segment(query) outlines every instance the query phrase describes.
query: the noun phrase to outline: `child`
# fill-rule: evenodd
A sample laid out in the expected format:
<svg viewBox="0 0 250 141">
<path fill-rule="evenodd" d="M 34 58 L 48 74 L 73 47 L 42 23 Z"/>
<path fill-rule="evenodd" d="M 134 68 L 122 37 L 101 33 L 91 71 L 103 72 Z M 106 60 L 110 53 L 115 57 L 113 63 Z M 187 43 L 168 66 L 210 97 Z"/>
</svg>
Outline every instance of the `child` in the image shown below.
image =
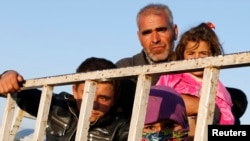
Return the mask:
<svg viewBox="0 0 250 141">
<path fill-rule="evenodd" d="M 176 91 L 169 87 L 165 86 L 152 86 L 150 90 L 149 98 L 148 102 L 146 115 L 144 128 L 143 129 L 142 141 L 162 141 L 175 140 L 182 141 L 187 140 L 188 136 L 188 132 L 189 128 L 187 118 L 185 106 L 184 102 L 182 98 Z"/>
<path fill-rule="evenodd" d="M 120 86 L 119 84 L 119 80 L 109 79 L 99 80 L 97 81 L 95 97 L 94 98 L 94 105 L 89 119 L 90 125 L 88 135 L 88 140 L 95 141 L 100 141 L 100 139 L 105 139 L 111 141 L 127 141 L 128 133 L 129 119 L 124 118 L 121 114 L 116 111 L 118 105 L 119 91 Z M 77 131 L 77 126 L 79 118 L 79 114 L 82 102 L 83 93 L 85 86 L 85 82 L 80 82 L 72 84 L 72 91 L 73 95 L 66 92 L 62 92 L 58 94 L 53 94 L 48 117 L 46 128 L 46 141 L 75 141 L 75 135 Z M 19 107 L 30 114 L 36 117 L 38 110 L 39 104 L 41 96 L 41 90 L 37 89 L 30 89 L 19 91 L 21 86 L 17 85 L 25 81 L 21 75 L 18 72 L 10 70 L 1 75 L 0 80 L 0 88 L 2 96 L 7 96 L 7 93 L 15 91 L 18 92 L 15 99 Z M 76 73 L 80 73 L 108 69 L 113 69 L 117 67 L 113 62 L 108 60 L 104 58 L 90 57 L 83 61 L 76 70 Z M 5 88 L 6 93 L 3 92 Z"/>
<path fill-rule="evenodd" d="M 178 60 L 190 59 L 221 55 L 223 52 L 221 45 L 218 38 L 216 34 L 213 30 L 215 27 L 213 23 L 202 23 L 197 26 L 192 28 L 189 30 L 183 33 L 175 50 L 175 59 Z M 183 94 L 191 95 L 195 96 L 200 97 L 200 92 L 202 84 L 203 71 L 195 71 L 191 72 L 163 75 L 158 79 L 157 85 L 164 85 L 169 86 L 175 89 L 178 93 Z M 234 125 L 234 117 L 231 110 L 233 104 L 229 93 L 222 83 L 218 80 L 218 84 L 216 96 L 216 105 L 218 106 L 220 113 L 219 124 L 223 125 L 227 124 Z M 190 132 L 193 130 L 192 128 Z"/>
</svg>

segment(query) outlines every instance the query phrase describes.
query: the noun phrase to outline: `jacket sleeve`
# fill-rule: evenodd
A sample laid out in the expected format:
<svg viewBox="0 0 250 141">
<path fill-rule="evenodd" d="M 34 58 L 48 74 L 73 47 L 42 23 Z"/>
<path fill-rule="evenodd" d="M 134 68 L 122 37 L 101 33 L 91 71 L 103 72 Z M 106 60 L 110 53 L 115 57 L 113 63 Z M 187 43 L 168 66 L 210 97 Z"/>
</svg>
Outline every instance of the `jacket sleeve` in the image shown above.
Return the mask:
<svg viewBox="0 0 250 141">
<path fill-rule="evenodd" d="M 124 122 L 126 123 L 121 124 L 120 128 L 116 136 L 118 137 L 117 141 L 127 141 L 128 139 L 129 130 L 129 126 L 130 122 L 128 121 Z"/>
<path fill-rule="evenodd" d="M 15 98 L 13 99 L 15 99 L 17 104 L 20 108 L 33 116 L 37 116 L 38 109 L 41 95 L 41 90 L 35 89 L 28 89 L 30 90 L 25 90 L 18 92 Z"/>
</svg>

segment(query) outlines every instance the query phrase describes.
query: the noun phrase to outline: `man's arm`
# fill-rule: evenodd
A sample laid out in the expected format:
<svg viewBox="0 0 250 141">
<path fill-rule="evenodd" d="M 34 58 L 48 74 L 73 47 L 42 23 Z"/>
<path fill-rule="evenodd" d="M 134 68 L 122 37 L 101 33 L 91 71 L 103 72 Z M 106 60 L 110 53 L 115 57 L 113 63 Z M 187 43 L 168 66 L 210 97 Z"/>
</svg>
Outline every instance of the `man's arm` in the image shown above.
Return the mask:
<svg viewBox="0 0 250 141">
<path fill-rule="evenodd" d="M 181 94 L 182 97 L 184 101 L 186 107 L 186 111 L 188 116 L 197 115 L 198 112 L 199 102 L 200 99 L 198 97 L 190 95 L 185 94 Z"/>
<path fill-rule="evenodd" d="M 20 90 L 21 86 L 21 85 L 24 81 L 23 76 L 21 75 L 17 72 L 13 70 L 8 70 L 10 71 L 5 71 L 4 73 L 0 75 L 0 94 L 4 96 L 8 95 L 6 94 L 9 93 L 18 92 Z"/>
<path fill-rule="evenodd" d="M 11 95 L 16 97 L 13 99 L 15 99 L 17 104 L 20 108 L 34 116 L 38 115 L 37 114 L 38 109 L 41 95 L 41 90 L 35 89 L 24 90 L 20 91 L 21 89 L 22 84 L 24 81 L 23 77 L 17 72 L 13 70 L 8 70 L 10 71 L 6 71 L 1 75 L 0 80 L 0 95 L 4 97 L 6 97 L 8 93 L 14 93 Z M 16 93 L 17 92 L 19 93 Z"/>
<path fill-rule="evenodd" d="M 186 107 L 187 115 L 190 116 L 194 115 L 196 116 L 198 112 L 199 104 L 199 100 L 200 98 L 195 96 L 184 94 L 181 95 L 184 101 Z M 213 124 L 219 124 L 220 120 L 220 114 L 221 114 L 219 109 L 216 103 L 215 105 L 214 116 L 213 120 Z"/>
</svg>

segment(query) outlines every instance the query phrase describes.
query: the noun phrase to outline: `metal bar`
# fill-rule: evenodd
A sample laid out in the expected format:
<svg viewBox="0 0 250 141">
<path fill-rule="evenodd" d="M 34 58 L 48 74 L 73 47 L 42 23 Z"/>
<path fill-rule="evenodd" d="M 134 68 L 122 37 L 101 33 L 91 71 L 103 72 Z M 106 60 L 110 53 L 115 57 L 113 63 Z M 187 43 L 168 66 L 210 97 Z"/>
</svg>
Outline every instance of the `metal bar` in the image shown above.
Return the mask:
<svg viewBox="0 0 250 141">
<path fill-rule="evenodd" d="M 13 136 L 9 133 L 11 126 L 8 124 L 11 123 L 12 123 L 16 102 L 15 104 L 14 98 L 13 100 L 10 94 L 7 95 L 7 100 L 3 116 L 1 129 L 0 136 L 0 140 L 3 141 L 9 141 L 9 138 L 13 138 L 10 136 Z"/>
<path fill-rule="evenodd" d="M 95 96 L 97 83 L 89 80 L 85 82 L 84 90 L 81 107 L 80 112 L 80 114 L 77 129 L 76 136 L 75 140 L 78 141 L 87 141 L 87 137 L 88 133 L 89 125 L 90 124 L 89 119 L 93 108 L 93 104 Z"/>
<path fill-rule="evenodd" d="M 235 67 L 250 66 L 250 52 L 246 52 L 244 53 L 230 54 L 228 55 L 212 57 L 201 58 L 188 60 L 178 61 L 174 61 L 166 63 L 157 64 L 151 65 L 138 66 L 122 68 L 105 70 L 101 71 L 97 71 L 85 73 L 77 73 L 69 74 L 54 76 L 26 80 L 24 87 L 28 88 L 41 87 L 45 84 L 52 85 L 62 85 L 71 84 L 75 82 L 79 82 L 85 80 L 93 80 L 105 78 L 120 78 L 130 76 L 137 76 L 141 74 L 169 73 L 180 71 L 187 71 L 199 69 L 202 69 L 206 67 L 212 66 L 220 68 L 230 68 Z"/>
<path fill-rule="evenodd" d="M 144 126 L 145 116 L 143 115 L 146 115 L 146 111 L 148 100 L 151 83 L 151 77 L 146 75 L 139 75 L 138 78 L 138 80 L 136 88 L 136 92 L 134 102 L 132 117 L 130 124 L 131 125 L 129 131 L 128 141 L 140 141 L 142 137 L 142 130 Z"/>
<path fill-rule="evenodd" d="M 12 120 L 14 120 L 13 123 L 12 127 L 11 125 L 12 128 L 10 130 L 10 135 L 11 135 L 9 139 L 11 141 L 13 141 L 16 135 L 16 134 L 18 131 L 24 116 L 26 112 L 21 109 L 16 105 L 15 110 L 16 110 L 15 113 L 16 113 L 14 117 L 16 117 Z"/>
<path fill-rule="evenodd" d="M 183 72 L 195 70 L 201 70 L 205 67 L 201 95 L 195 134 L 195 141 L 207 141 L 207 125 L 212 123 L 214 109 L 216 85 L 219 77 L 219 70 L 222 69 L 250 66 L 250 52 L 245 52 L 241 53 L 237 53 L 221 56 L 201 58 L 189 60 L 177 61 L 152 65 L 137 66 L 124 68 L 113 69 L 83 73 L 76 73 L 53 76 L 31 79 L 26 80 L 23 89 L 39 88 L 43 87 L 42 95 L 38 113 L 33 141 L 42 141 L 44 138 L 48 115 L 54 86 L 66 85 L 87 80 L 85 85 L 86 87 L 82 103 L 77 131 L 76 140 L 86 140 L 89 127 L 89 123 L 88 119 L 91 113 L 92 109 L 87 106 L 93 107 L 93 97 L 95 94 L 96 85 L 93 81 L 100 79 L 107 78 L 116 79 L 131 76 L 138 76 L 138 79 L 131 123 L 129 135 L 129 140 L 133 141 L 142 139 L 141 138 L 142 129 L 144 124 L 146 108 L 149 90 L 151 83 L 151 74 L 164 73 L 166 74 L 183 71 Z M 15 102 L 8 93 L 2 124 L 0 136 L 0 140 L 10 140 L 14 135 L 9 125 L 13 119 L 13 115 L 15 107 Z M 19 119 L 21 123 L 21 119 Z"/>
<path fill-rule="evenodd" d="M 51 102 L 53 90 L 53 86 L 49 86 L 45 85 L 43 87 L 40 101 L 39 106 L 37 118 L 35 128 L 33 139 L 33 141 L 43 141 L 45 137 L 45 131 L 47 123 L 48 116 Z"/>
<path fill-rule="evenodd" d="M 218 68 L 210 67 L 209 68 L 205 68 L 204 71 L 202 85 L 199 104 L 197 121 L 196 126 L 195 132 L 194 141 L 207 141 L 208 139 L 208 132 L 207 134 L 208 129 L 207 129 L 209 124 L 212 124 L 214 115 L 215 101 L 216 94 L 217 90 L 217 85 L 219 77 L 219 70 Z"/>
</svg>

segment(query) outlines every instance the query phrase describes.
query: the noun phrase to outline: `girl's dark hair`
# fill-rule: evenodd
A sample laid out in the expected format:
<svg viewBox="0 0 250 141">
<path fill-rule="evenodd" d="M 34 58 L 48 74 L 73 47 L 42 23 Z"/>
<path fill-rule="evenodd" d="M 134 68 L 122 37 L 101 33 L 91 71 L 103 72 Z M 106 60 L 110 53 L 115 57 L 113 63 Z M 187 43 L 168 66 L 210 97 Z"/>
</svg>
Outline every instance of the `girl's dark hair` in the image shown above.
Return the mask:
<svg viewBox="0 0 250 141">
<path fill-rule="evenodd" d="M 223 54 L 223 50 L 221 45 L 219 41 L 219 39 L 213 29 L 206 23 L 202 23 L 195 27 L 194 27 L 187 31 L 182 34 L 178 43 L 175 50 L 175 55 L 174 59 L 179 60 L 183 60 L 184 58 L 184 51 L 186 46 L 189 41 L 196 42 L 196 45 L 193 47 L 195 48 L 198 46 L 200 41 L 204 41 L 208 43 L 210 47 L 212 55 L 214 56 L 221 55 Z"/>
</svg>

